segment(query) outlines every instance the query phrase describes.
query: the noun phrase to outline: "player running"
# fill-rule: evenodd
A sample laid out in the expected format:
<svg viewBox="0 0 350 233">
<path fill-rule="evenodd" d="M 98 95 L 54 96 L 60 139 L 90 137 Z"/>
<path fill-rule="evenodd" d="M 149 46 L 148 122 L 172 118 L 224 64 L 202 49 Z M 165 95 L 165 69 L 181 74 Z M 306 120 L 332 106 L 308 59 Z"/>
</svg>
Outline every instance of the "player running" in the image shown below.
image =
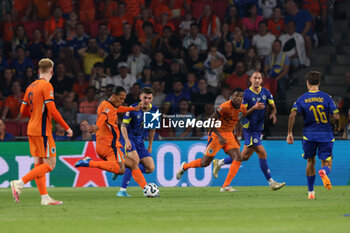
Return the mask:
<svg viewBox="0 0 350 233">
<path fill-rule="evenodd" d="M 288 126 L 287 144 L 294 144 L 293 131 L 293 127 L 297 113 L 301 113 L 304 118 L 304 124 L 302 145 L 304 151 L 303 158 L 307 160 L 306 172 L 308 188 L 308 199 L 316 199 L 314 190 L 315 174 L 315 160 L 316 152 L 321 162 L 322 167 L 318 172 L 326 189 L 330 190 L 332 186 L 328 176 L 331 170 L 333 154 L 332 153 L 334 137 L 331 125 L 329 121 L 329 116 L 332 115 L 335 119 L 339 120 L 339 112 L 331 96 L 319 90 L 321 76 L 320 72 L 315 71 L 311 71 L 306 74 L 306 80 L 308 92 L 299 97 L 294 104 L 289 117 Z"/>
<path fill-rule="evenodd" d="M 49 59 L 45 58 L 40 60 L 38 64 L 39 68 L 39 79 L 30 84 L 26 90 L 20 111 L 23 116 L 30 117 L 27 132 L 30 150 L 30 154 L 34 157 L 34 168 L 19 180 L 11 181 L 12 194 L 16 202 L 19 203 L 19 198 L 22 192 L 22 189 L 26 183 L 35 180 L 37 186 L 41 197 L 41 205 L 59 205 L 64 203 L 61 201 L 56 201 L 48 195 L 46 184 L 46 178 L 45 174 L 50 172 L 55 168 L 56 162 L 56 149 L 54 140 L 52 136 L 52 118 L 67 131 L 67 136 L 71 137 L 74 133 L 63 119 L 55 106 L 54 97 L 54 91 L 50 81 L 53 74 L 53 67 L 54 63 Z"/>
<path fill-rule="evenodd" d="M 98 155 L 103 161 L 93 161 L 89 156 L 76 162 L 75 167 L 86 167 L 97 168 L 115 173 L 116 174 L 123 174 L 125 170 L 125 166 L 132 169 L 132 175 L 137 183 L 143 188 L 147 184 L 139 168 L 134 165 L 134 161 L 127 157 L 124 161 L 124 155 L 120 149 L 122 146 L 119 140 L 120 134 L 118 126 L 118 120 L 117 113 L 123 113 L 131 111 L 139 111 L 140 107 L 138 106 L 130 107 L 120 106 L 123 104 L 126 97 L 126 91 L 121 85 L 113 88 L 113 93 L 107 101 L 103 101 L 99 106 L 97 112 L 98 117 L 96 125 L 91 127 L 91 131 L 96 132 L 96 151 Z"/>
<path fill-rule="evenodd" d="M 145 129 L 143 126 L 144 112 L 148 112 L 157 113 L 158 108 L 152 105 L 153 96 L 154 92 L 151 88 L 146 87 L 141 90 L 140 98 L 140 102 L 134 104 L 131 106 L 141 106 L 141 110 L 132 112 L 127 112 L 124 117 L 121 127 L 122 136 L 120 140 L 124 148 L 126 156 L 133 160 L 136 167 L 140 169 L 144 173 L 151 173 L 154 171 L 155 167 L 153 159 L 151 156 L 152 148 L 153 141 L 155 133 L 155 129 Z M 126 168 L 123 178 L 122 186 L 117 194 L 118 197 L 131 197 L 126 191 L 132 175 L 131 169 Z M 148 136 L 149 143 L 147 150 L 144 144 L 144 139 Z"/>
<path fill-rule="evenodd" d="M 255 111 L 244 119 L 243 128 L 243 134 L 245 141 L 244 147 L 242 153 L 242 161 L 248 161 L 255 151 L 259 158 L 260 167 L 264 175 L 272 190 L 277 190 L 285 186 L 285 183 L 279 183 L 273 180 L 270 171 L 269 167 L 267 163 L 267 154 L 261 142 L 261 135 L 263 130 L 266 108 Z M 276 116 L 277 112 L 273 98 L 270 92 L 265 88 L 261 86 L 263 81 L 262 76 L 260 72 L 254 72 L 250 78 L 251 86 L 249 89 L 245 90 L 243 104 L 249 109 L 253 107 L 258 101 L 265 105 L 269 105 L 271 109 L 270 117 L 273 121 L 274 125 L 277 120 Z M 220 160 L 216 159 L 213 162 L 214 167 L 213 170 L 213 175 L 216 179 L 218 177 L 218 173 L 223 165 L 232 163 L 232 157 L 228 157 Z"/>
<path fill-rule="evenodd" d="M 229 185 L 239 170 L 241 163 L 241 158 L 239 142 L 233 133 L 234 128 L 238 121 L 241 114 L 244 117 L 250 114 L 255 110 L 263 109 L 265 106 L 257 101 L 249 110 L 242 104 L 244 90 L 240 88 L 234 89 L 230 100 L 223 103 L 219 107 L 210 117 L 221 121 L 221 127 L 210 130 L 208 134 L 209 134 L 207 146 L 204 152 L 204 155 L 202 159 L 197 159 L 188 163 L 183 162 L 176 174 L 176 178 L 179 180 L 183 175 L 186 170 L 190 168 L 205 167 L 209 166 L 213 159 L 220 149 L 224 149 L 225 153 L 231 157 L 233 162 L 232 162 L 226 179 L 220 191 L 222 192 L 229 191 L 237 191 L 230 186 Z"/>
</svg>

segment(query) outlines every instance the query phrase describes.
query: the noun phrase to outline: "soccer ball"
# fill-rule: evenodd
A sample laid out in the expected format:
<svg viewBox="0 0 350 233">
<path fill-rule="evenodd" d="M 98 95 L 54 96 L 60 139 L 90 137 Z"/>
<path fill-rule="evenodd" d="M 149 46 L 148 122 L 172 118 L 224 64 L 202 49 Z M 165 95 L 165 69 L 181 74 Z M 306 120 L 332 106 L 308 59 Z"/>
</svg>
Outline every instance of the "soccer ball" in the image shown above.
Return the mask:
<svg viewBox="0 0 350 233">
<path fill-rule="evenodd" d="M 146 185 L 143 190 L 144 196 L 149 197 L 154 197 L 158 196 L 159 192 L 159 190 L 158 186 L 154 183 L 150 183 Z"/>
</svg>

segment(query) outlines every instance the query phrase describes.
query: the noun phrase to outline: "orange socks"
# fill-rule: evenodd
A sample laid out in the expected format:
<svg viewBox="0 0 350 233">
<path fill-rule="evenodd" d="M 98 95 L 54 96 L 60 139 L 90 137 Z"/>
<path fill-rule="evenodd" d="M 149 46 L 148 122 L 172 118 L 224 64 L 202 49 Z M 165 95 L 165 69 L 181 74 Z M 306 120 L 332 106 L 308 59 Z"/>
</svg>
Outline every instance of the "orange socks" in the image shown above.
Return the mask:
<svg viewBox="0 0 350 233">
<path fill-rule="evenodd" d="M 41 176 L 36 178 L 35 181 L 40 194 L 41 195 L 43 195 L 48 194 L 46 184 L 46 176 L 45 174 Z M 34 167 L 37 167 L 41 165 L 42 164 L 34 164 Z"/>
<path fill-rule="evenodd" d="M 132 171 L 132 176 L 134 179 L 139 185 L 142 189 L 146 186 L 147 183 L 140 169 L 135 169 L 133 170 Z"/>
<path fill-rule="evenodd" d="M 118 174 L 120 169 L 120 168 L 119 164 L 113 161 L 93 161 L 91 160 L 88 167 L 97 168 L 108 171 L 114 173 Z"/>
<path fill-rule="evenodd" d="M 45 176 L 45 174 L 51 171 L 52 171 L 52 169 L 48 164 L 44 163 L 39 165 L 34 168 L 23 177 L 22 178 L 22 179 L 24 183 L 25 184 L 32 180 L 39 178 L 43 176 Z"/>
<path fill-rule="evenodd" d="M 192 168 L 201 167 L 201 163 L 202 159 L 200 158 L 198 159 L 197 159 L 188 163 L 184 164 L 183 168 L 186 170 L 189 168 Z"/>
<path fill-rule="evenodd" d="M 238 171 L 240 167 L 241 163 L 242 162 L 237 161 L 233 161 L 231 164 L 229 171 L 223 186 L 221 187 L 225 187 L 229 186 L 233 178 L 234 178 Z"/>
</svg>

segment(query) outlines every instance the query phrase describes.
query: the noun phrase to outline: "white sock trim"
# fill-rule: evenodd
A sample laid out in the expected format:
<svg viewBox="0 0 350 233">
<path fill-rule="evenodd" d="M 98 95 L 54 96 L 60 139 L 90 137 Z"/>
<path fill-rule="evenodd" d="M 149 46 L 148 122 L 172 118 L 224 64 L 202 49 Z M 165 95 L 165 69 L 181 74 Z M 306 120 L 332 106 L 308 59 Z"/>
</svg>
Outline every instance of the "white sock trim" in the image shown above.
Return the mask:
<svg viewBox="0 0 350 233">
<path fill-rule="evenodd" d="M 121 186 L 120 191 L 126 191 L 127 189 L 122 187 Z"/>
</svg>

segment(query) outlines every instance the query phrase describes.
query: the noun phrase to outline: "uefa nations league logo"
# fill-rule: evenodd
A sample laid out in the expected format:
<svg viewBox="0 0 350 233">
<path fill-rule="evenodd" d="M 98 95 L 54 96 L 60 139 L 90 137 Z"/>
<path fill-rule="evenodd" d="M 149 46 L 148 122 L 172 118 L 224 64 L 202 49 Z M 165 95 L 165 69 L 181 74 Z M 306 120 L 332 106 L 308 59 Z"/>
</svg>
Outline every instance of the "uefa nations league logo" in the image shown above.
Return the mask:
<svg viewBox="0 0 350 233">
<path fill-rule="evenodd" d="M 161 127 L 161 117 L 160 119 L 161 114 L 158 109 L 156 112 L 144 112 L 144 123 L 143 127 L 146 129 L 160 129 Z"/>
</svg>

